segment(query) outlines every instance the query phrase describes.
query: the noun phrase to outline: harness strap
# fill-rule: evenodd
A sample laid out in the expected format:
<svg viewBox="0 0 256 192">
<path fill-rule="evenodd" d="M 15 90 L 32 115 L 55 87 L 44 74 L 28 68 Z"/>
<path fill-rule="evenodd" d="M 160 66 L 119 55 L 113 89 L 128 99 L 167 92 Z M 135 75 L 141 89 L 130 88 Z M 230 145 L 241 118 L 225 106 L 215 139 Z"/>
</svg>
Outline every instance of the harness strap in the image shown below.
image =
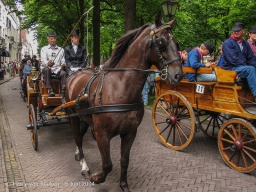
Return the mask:
<svg viewBox="0 0 256 192">
<path fill-rule="evenodd" d="M 144 109 L 144 105 L 143 101 L 140 102 L 132 104 L 120 104 L 108 105 L 96 106 L 84 109 L 80 112 L 79 111 L 79 115 L 87 115 L 100 113 L 104 113 L 121 112 L 134 111 Z"/>
</svg>

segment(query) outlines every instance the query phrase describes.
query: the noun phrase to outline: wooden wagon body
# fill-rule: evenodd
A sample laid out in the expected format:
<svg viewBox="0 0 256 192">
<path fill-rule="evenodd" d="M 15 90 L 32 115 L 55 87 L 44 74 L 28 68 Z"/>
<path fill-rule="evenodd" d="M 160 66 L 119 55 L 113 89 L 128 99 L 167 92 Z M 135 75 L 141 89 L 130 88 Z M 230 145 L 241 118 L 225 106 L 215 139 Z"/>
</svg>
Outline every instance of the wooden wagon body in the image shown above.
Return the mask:
<svg viewBox="0 0 256 192">
<path fill-rule="evenodd" d="M 155 80 L 155 94 L 156 98 L 152 110 L 152 118 L 154 127 L 158 137 L 164 145 L 175 150 L 181 150 L 187 147 L 191 142 L 196 132 L 201 131 L 211 138 L 217 138 L 220 153 L 225 162 L 232 168 L 241 172 L 249 172 L 256 168 L 256 130 L 253 125 L 256 118 L 256 104 L 253 96 L 247 86 L 236 85 L 236 72 L 224 70 L 219 67 L 211 68 L 201 68 L 197 70 L 187 67 L 183 68 L 184 73 L 210 73 L 214 70 L 217 78 L 217 82 L 188 82 L 185 78 L 177 85 L 171 85 L 157 77 Z M 204 91 L 199 90 L 202 86 Z"/>
</svg>

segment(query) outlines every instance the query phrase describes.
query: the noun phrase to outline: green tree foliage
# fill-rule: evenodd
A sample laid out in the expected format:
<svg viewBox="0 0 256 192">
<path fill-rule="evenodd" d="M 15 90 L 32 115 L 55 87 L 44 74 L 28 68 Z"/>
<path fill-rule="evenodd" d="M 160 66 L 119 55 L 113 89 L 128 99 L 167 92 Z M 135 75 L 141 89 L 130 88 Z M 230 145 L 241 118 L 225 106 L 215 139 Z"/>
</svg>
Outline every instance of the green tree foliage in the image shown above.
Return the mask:
<svg viewBox="0 0 256 192">
<path fill-rule="evenodd" d="M 180 43 L 181 49 L 198 46 L 202 43 L 208 41 L 212 42 L 217 47 L 227 38 L 230 36 L 233 23 L 237 21 L 243 22 L 247 29 L 251 26 L 256 26 L 256 15 L 252 13 L 256 10 L 256 2 L 252 0 L 175 0 L 180 3 L 176 15 L 176 24 L 172 30 L 175 37 Z M 56 31 L 58 35 L 58 45 L 62 45 L 70 32 L 83 13 L 91 7 L 95 1 L 85 0 L 15 0 L 22 3 L 24 7 L 22 14 L 25 15 L 23 23 L 23 28 L 34 28 L 37 32 L 37 37 L 39 44 L 39 49 L 46 44 L 46 35 L 48 31 L 52 29 Z M 87 45 L 87 34 L 88 36 L 88 44 L 89 56 L 97 54 L 103 59 L 107 59 L 110 55 L 113 49 L 116 40 L 124 34 L 125 30 L 125 0 L 100 0 L 100 9 L 97 14 L 99 15 L 99 24 L 100 36 L 99 43 L 94 40 L 95 31 L 92 31 L 94 27 L 92 10 L 89 15 L 87 23 L 85 15 L 80 22 L 78 28 L 82 29 L 83 36 L 80 43 Z M 136 19 L 134 22 L 134 27 L 139 27 L 147 23 L 153 23 L 155 14 L 161 7 L 161 3 L 165 0 L 136 0 Z M 98 49 L 93 49 L 95 42 L 97 43 Z M 168 17 L 163 16 L 164 19 L 167 23 Z M 101 53 L 93 53 L 93 50 L 97 50 Z M 88 35 L 87 32 L 87 25 L 88 23 Z"/>
</svg>

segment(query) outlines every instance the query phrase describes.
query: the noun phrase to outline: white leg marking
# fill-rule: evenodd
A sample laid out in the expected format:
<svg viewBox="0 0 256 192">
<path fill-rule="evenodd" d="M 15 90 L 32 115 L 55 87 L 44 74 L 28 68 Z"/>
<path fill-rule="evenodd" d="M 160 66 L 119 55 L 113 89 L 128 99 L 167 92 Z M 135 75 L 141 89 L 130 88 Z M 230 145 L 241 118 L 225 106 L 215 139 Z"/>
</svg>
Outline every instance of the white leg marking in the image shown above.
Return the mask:
<svg viewBox="0 0 256 192">
<path fill-rule="evenodd" d="M 80 171 L 89 171 L 89 167 L 87 166 L 87 162 L 86 164 L 85 158 L 84 158 L 80 160 L 80 165 L 82 166 L 82 170 Z"/>
<path fill-rule="evenodd" d="M 77 146 L 76 145 L 76 150 L 75 155 L 78 154 L 79 154 L 79 150 Z"/>
</svg>

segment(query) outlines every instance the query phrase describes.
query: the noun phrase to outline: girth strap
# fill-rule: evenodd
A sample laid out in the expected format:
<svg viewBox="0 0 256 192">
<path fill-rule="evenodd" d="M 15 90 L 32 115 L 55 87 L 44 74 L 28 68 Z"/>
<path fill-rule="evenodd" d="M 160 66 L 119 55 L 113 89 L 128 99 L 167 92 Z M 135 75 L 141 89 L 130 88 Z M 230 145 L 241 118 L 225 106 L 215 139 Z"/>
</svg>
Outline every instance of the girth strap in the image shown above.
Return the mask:
<svg viewBox="0 0 256 192">
<path fill-rule="evenodd" d="M 108 105 L 96 106 L 84 109 L 78 113 L 81 115 L 87 115 L 101 113 L 121 112 L 134 111 L 144 109 L 144 104 L 142 100 L 141 102 L 132 104 L 120 104 Z"/>
</svg>

